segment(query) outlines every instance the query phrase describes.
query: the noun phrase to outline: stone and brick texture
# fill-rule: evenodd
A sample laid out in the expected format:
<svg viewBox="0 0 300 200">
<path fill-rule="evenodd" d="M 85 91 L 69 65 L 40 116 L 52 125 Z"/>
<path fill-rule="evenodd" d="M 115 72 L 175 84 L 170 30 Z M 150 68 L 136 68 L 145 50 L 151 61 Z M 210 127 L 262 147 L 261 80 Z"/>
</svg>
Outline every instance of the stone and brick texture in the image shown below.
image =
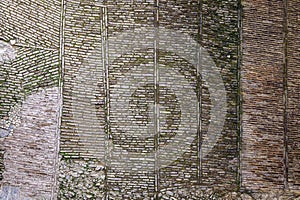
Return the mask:
<svg viewBox="0 0 300 200">
<path fill-rule="evenodd" d="M 73 1 L 65 1 L 63 10 L 64 22 L 64 53 L 63 51 L 64 58 L 63 67 L 64 75 L 63 80 L 64 84 L 63 89 L 63 101 L 61 123 L 60 150 L 61 160 L 59 176 L 59 199 L 102 199 L 105 194 L 106 189 L 103 185 L 106 178 L 100 174 L 105 174 L 103 165 L 105 150 L 105 133 L 104 135 L 105 120 L 103 103 L 104 97 L 103 89 L 100 85 L 104 82 L 103 69 L 101 60 L 102 56 L 101 45 L 102 39 L 101 26 L 103 18 L 103 12 L 101 7 L 94 4 L 96 2 L 71 0 Z M 99 177 L 90 176 L 85 174 L 95 170 L 90 166 L 92 162 L 95 166 L 99 162 L 102 167 L 94 173 Z M 83 187 L 78 187 L 77 182 L 83 184 Z M 83 174 L 77 171 L 80 167 Z M 100 183 L 102 187 L 94 185 Z M 85 184 L 92 184 L 92 188 L 91 186 Z M 96 177 L 96 183 L 94 182 Z"/>
<path fill-rule="evenodd" d="M 274 199 L 278 197 L 295 199 L 299 197 L 300 174 L 299 123 L 300 119 L 299 104 L 300 73 L 299 66 L 299 6 L 296 0 L 271 1 L 205 0 L 111 0 L 87 1 L 75 0 L 49 1 L 27 0 L 2 0 L 0 7 L 0 39 L 8 43 L 17 40 L 13 47 L 17 53 L 16 59 L 0 64 L 0 126 L 7 128 L 7 123 L 16 123 L 13 134 L 0 140 L 0 197 L 4 199 L 104 199 L 197 199 L 213 197 L 220 199 Z M 221 136 L 208 155 L 203 156 L 200 148 L 210 148 L 203 143 L 208 136 L 209 123 L 217 117 L 212 115 L 212 96 L 209 81 L 204 79 L 199 70 L 177 52 L 194 55 L 193 49 L 180 47 L 181 37 L 175 34 L 173 38 L 156 39 L 158 26 L 188 35 L 206 49 L 220 73 L 225 87 L 227 114 Z M 192 140 L 183 155 L 174 160 L 165 157 L 165 162 L 171 161 L 167 167 L 157 169 L 154 152 L 174 142 L 177 135 L 184 134 L 185 129 L 189 129 L 189 136 Z M 134 34 L 147 48 L 135 48 L 129 40 L 119 40 L 120 34 L 125 32 Z M 18 124 L 12 118 L 11 112 L 16 106 L 20 106 Z M 167 43 L 176 43 L 175 51 L 171 52 L 161 48 Z M 123 166 L 127 158 L 132 160 L 130 169 Z M 137 36 L 144 30 L 149 30 L 143 39 Z M 191 102 L 187 109 L 182 102 Z M 63 78 L 59 85 L 59 76 Z M 186 96 L 181 94 L 188 91 Z"/>
</svg>

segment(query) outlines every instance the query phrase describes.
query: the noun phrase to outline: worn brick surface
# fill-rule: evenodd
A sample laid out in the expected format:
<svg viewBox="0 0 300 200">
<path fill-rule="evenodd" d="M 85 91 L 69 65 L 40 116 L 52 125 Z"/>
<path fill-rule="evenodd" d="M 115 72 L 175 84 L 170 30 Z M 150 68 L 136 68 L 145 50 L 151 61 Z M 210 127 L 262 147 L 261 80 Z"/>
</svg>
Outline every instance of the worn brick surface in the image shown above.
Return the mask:
<svg viewBox="0 0 300 200">
<path fill-rule="evenodd" d="M 287 111 L 288 115 L 287 121 L 288 139 L 288 149 L 289 171 L 289 181 L 290 187 L 299 190 L 300 188 L 300 138 L 299 134 L 300 130 L 300 106 L 299 102 L 300 96 L 300 54 L 299 50 L 300 46 L 300 38 L 299 36 L 300 32 L 299 28 L 300 24 L 300 7 L 296 1 L 288 1 L 288 38 L 287 36 L 288 43 L 287 47 L 288 57 L 287 73 L 288 81 L 288 107 Z"/>
<path fill-rule="evenodd" d="M 283 173 L 284 169 L 283 155 L 284 151 L 284 125 L 283 118 L 284 114 L 283 93 L 284 90 L 283 85 L 284 67 L 283 60 L 284 56 L 283 52 L 283 2 L 279 1 L 254 1 L 246 1 L 244 5 L 243 34 L 244 43 L 243 44 L 243 63 L 242 72 L 243 94 L 244 98 L 243 107 L 243 122 L 244 126 L 243 133 L 242 168 L 243 186 L 248 189 L 258 190 L 261 189 L 283 189 L 284 179 Z"/>
</svg>

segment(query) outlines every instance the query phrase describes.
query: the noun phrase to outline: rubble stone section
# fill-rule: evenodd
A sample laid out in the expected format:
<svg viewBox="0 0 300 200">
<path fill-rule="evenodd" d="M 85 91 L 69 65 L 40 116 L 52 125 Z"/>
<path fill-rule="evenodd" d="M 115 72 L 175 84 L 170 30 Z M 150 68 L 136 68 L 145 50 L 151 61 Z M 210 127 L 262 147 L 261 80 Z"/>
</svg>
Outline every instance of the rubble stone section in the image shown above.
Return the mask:
<svg viewBox="0 0 300 200">
<path fill-rule="evenodd" d="M 288 42 L 287 47 L 288 63 L 287 67 L 288 89 L 288 107 L 287 111 L 288 115 L 287 123 L 288 137 L 288 148 L 289 174 L 288 178 L 289 182 L 289 186 L 295 190 L 300 190 L 300 130 L 300 102 L 299 104 L 300 96 L 300 55 L 299 51 L 300 47 L 300 14 L 299 16 L 300 10 L 299 2 L 292 0 L 288 0 L 288 20 L 289 24 L 288 29 Z"/>
<path fill-rule="evenodd" d="M 87 199 L 102 200 L 105 195 L 105 190 L 106 190 L 104 182 L 105 179 L 104 164 L 94 159 L 67 159 L 62 156 L 61 157 L 60 170 L 59 172 L 60 192 L 58 199 L 65 200 L 72 199 Z"/>
<path fill-rule="evenodd" d="M 5 62 L 9 62 L 15 59 L 15 51 L 13 47 L 11 46 L 12 45 L 3 41 L 0 41 L 0 64 L 3 64 Z"/>
<path fill-rule="evenodd" d="M 256 191 L 261 190 L 266 191 L 279 189 L 283 189 L 284 185 L 284 164 L 283 160 L 284 148 L 284 123 L 283 119 L 284 113 L 283 93 L 284 89 L 283 87 L 284 65 L 283 60 L 284 56 L 283 52 L 283 23 L 283 13 L 284 9 L 282 1 L 244 1 L 243 36 L 243 59 L 242 74 L 243 98 L 243 143 L 242 148 L 242 181 L 244 189 Z"/>
</svg>

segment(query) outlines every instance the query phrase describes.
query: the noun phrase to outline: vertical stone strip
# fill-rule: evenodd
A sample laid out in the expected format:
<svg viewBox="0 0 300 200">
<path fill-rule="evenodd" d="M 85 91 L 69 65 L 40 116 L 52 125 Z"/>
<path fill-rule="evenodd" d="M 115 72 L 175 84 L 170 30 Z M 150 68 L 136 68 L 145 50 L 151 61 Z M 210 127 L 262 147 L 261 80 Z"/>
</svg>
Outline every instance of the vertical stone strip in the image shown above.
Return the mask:
<svg viewBox="0 0 300 200">
<path fill-rule="evenodd" d="M 160 73 L 159 66 L 159 40 L 158 36 L 159 20 L 159 0 L 154 0 L 154 53 L 154 138 L 155 136 L 154 140 L 155 162 L 155 199 L 159 199 L 160 175 L 159 163 L 159 159 L 158 155 L 160 142 L 160 111 L 159 107 L 160 103 L 159 99 L 160 87 L 159 83 L 160 79 L 159 74 Z"/>
<path fill-rule="evenodd" d="M 283 168 L 284 184 L 284 188 L 288 190 L 288 137 L 288 87 L 288 79 L 287 81 L 288 75 L 288 0 L 283 0 L 283 102 L 284 106 L 283 119 L 284 132 L 283 133 L 284 146 L 283 159 L 284 164 Z"/>
<path fill-rule="evenodd" d="M 202 142 L 203 138 L 202 131 L 202 91 L 203 90 L 202 85 L 201 71 L 203 63 L 199 63 L 203 60 L 202 57 L 202 51 L 198 51 L 198 63 L 196 75 L 197 87 L 196 86 L 197 99 L 198 103 L 197 104 L 197 122 L 198 126 L 197 131 L 197 157 L 197 176 L 198 184 L 201 184 L 202 176 L 202 158 L 203 160 L 202 153 Z M 202 8 L 203 2 L 202 0 L 198 0 L 198 24 L 199 22 L 198 30 L 197 41 L 200 45 L 200 47 L 202 46 L 203 26 L 203 12 Z"/>
<path fill-rule="evenodd" d="M 295 0 L 288 0 L 288 25 L 287 44 L 288 42 L 287 57 L 288 61 L 287 68 L 287 80 L 288 86 L 287 90 L 288 94 L 287 120 L 288 148 L 288 160 L 289 164 L 288 167 L 289 169 L 288 178 L 290 189 L 300 190 L 300 125 L 300 62 L 300 55 L 299 51 L 300 47 L 300 8 L 299 1 Z"/>
<path fill-rule="evenodd" d="M 242 47 L 243 37 L 243 25 L 242 21 L 243 13 L 242 0 L 238 0 L 238 29 L 239 35 L 238 56 L 237 79 L 238 84 L 237 99 L 237 125 L 238 123 L 237 130 L 237 149 L 238 153 L 237 174 L 237 178 L 238 190 L 241 190 L 242 182 L 242 171 L 241 167 L 242 159 L 242 135 L 243 131 L 242 126 L 242 117 L 243 111 L 242 107 L 243 103 L 242 86 L 242 76 L 241 78 L 242 67 L 243 45 Z"/>
<path fill-rule="evenodd" d="M 255 191 L 259 190 L 282 189 L 284 186 L 283 170 L 284 166 L 283 158 L 284 146 L 284 121 L 283 82 L 283 40 L 284 36 L 283 31 L 283 9 L 283 2 L 272 0 L 270 1 L 244 1 L 243 40 L 243 66 L 242 71 L 243 97 L 243 163 L 242 167 L 243 177 L 243 187 L 249 190 Z"/>
<path fill-rule="evenodd" d="M 62 114 L 63 99 L 64 69 L 64 38 L 65 18 L 65 0 L 61 0 L 61 5 L 60 12 L 61 10 L 60 17 L 61 15 L 60 22 L 60 36 L 59 41 L 60 39 L 59 46 L 60 44 L 59 57 L 60 66 L 59 69 L 59 82 L 58 86 L 59 90 L 58 98 L 59 106 L 57 117 L 56 141 L 55 151 L 56 153 L 55 165 L 55 169 L 54 182 L 51 196 L 51 200 L 58 199 L 59 189 L 59 161 L 60 141 L 61 128 Z"/>
<path fill-rule="evenodd" d="M 105 139 L 106 137 L 105 146 L 105 156 L 104 161 L 106 164 L 108 167 L 109 163 L 110 144 L 109 141 L 110 141 L 112 137 L 111 133 L 110 120 L 110 107 L 109 78 L 109 66 L 108 62 L 109 62 L 108 35 L 108 26 L 107 17 L 108 13 L 107 7 L 102 6 L 100 7 L 102 16 L 101 21 L 101 36 L 102 42 L 102 58 L 103 74 L 102 72 L 103 79 L 104 101 L 105 123 Z M 109 199 L 109 187 L 107 177 L 108 170 L 106 166 L 105 172 L 105 199 Z"/>
</svg>

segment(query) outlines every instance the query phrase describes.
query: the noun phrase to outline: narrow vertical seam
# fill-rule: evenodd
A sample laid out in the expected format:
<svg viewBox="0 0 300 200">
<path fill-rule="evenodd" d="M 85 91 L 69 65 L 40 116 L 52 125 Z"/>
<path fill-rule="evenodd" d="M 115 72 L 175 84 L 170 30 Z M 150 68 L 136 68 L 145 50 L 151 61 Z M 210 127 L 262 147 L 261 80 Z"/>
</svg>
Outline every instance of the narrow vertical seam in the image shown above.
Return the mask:
<svg viewBox="0 0 300 200">
<path fill-rule="evenodd" d="M 238 55 L 237 76 L 238 88 L 237 103 L 237 149 L 238 153 L 237 174 L 237 190 L 241 192 L 242 184 L 242 132 L 243 134 L 242 123 L 243 104 L 242 87 L 242 79 L 241 75 L 242 67 L 242 53 L 243 47 L 242 49 L 243 41 L 243 34 L 242 17 L 243 15 L 242 0 L 238 0 L 238 35 L 239 33 L 238 40 Z"/>
<path fill-rule="evenodd" d="M 103 76 L 103 80 L 105 108 L 105 133 L 106 137 L 105 144 L 105 164 L 106 164 L 104 172 L 105 172 L 105 178 L 104 182 L 105 188 L 105 199 L 108 200 L 109 198 L 108 174 L 109 158 L 110 151 L 109 142 L 111 138 L 110 127 L 110 121 L 109 114 L 110 116 L 110 111 L 109 106 L 110 108 L 109 89 L 109 82 L 108 55 L 108 41 L 107 43 L 108 36 L 107 27 L 108 29 L 107 18 L 107 8 L 105 7 L 100 7 L 102 15 L 101 26 L 101 32 L 102 54 L 102 58 Z"/>
<path fill-rule="evenodd" d="M 201 50 L 202 46 L 203 24 L 203 12 L 202 8 L 203 6 L 203 2 L 202 0 L 198 0 L 198 18 L 199 22 L 198 29 L 197 41 L 199 45 L 198 54 L 197 79 L 197 108 L 197 120 L 198 124 L 197 133 L 197 181 L 199 185 L 202 181 L 202 142 L 203 138 L 202 127 L 202 94 L 203 88 L 201 75 L 202 63 L 202 54 Z"/>
<path fill-rule="evenodd" d="M 65 68 L 65 62 L 64 58 L 65 54 L 64 49 L 64 40 L 65 34 L 64 36 L 65 22 L 65 0 L 61 0 L 61 4 L 60 23 L 60 35 L 59 42 L 60 46 L 59 57 L 59 81 L 58 85 L 59 91 L 59 98 L 58 96 L 59 104 L 59 108 L 57 118 L 57 123 L 55 139 L 56 142 L 55 147 L 55 154 L 56 154 L 54 167 L 55 171 L 54 178 L 54 184 L 52 188 L 51 197 L 52 200 L 58 199 L 57 198 L 57 196 L 59 192 L 59 185 L 58 181 L 57 176 L 59 176 L 59 162 L 60 143 L 61 125 L 62 121 L 63 103 L 63 89 L 64 81 L 63 83 Z"/>
<path fill-rule="evenodd" d="M 160 179 L 159 172 L 160 174 L 159 165 L 159 160 L 158 156 L 159 148 L 159 137 L 160 139 L 159 130 L 159 106 L 158 108 L 159 100 L 159 70 L 158 61 L 159 57 L 158 52 L 159 54 L 158 46 L 159 40 L 158 42 L 158 37 L 159 17 L 159 0 L 155 0 L 154 5 L 154 57 L 154 110 L 154 115 L 155 139 L 155 191 L 155 198 L 159 200 L 159 177 Z"/>
<path fill-rule="evenodd" d="M 288 129 L 287 125 L 288 115 L 288 68 L 288 0 L 284 0 L 283 3 L 284 14 L 283 19 L 284 17 L 283 26 L 284 31 L 283 36 L 283 86 L 283 94 L 284 112 L 283 116 L 284 136 L 284 153 L 283 157 L 284 167 L 284 189 L 288 189 Z"/>
</svg>

